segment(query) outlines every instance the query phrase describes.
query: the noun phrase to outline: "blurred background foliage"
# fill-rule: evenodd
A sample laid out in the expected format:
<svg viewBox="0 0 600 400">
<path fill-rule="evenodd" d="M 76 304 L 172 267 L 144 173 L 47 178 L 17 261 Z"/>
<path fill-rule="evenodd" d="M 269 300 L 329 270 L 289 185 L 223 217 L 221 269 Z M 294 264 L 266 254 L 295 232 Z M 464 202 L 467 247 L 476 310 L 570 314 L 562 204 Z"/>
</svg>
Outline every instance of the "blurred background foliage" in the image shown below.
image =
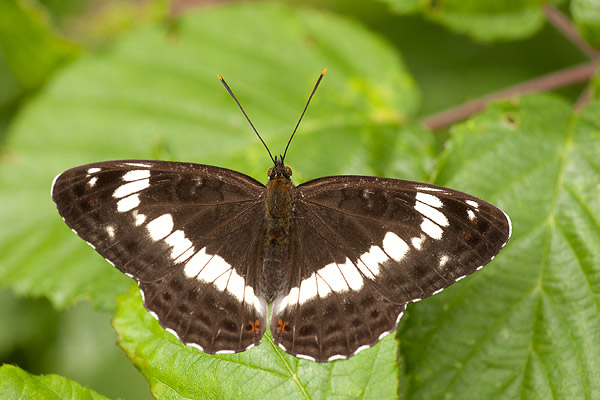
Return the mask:
<svg viewBox="0 0 600 400">
<path fill-rule="evenodd" d="M 391 0 L 379 1 L 349 0 L 287 1 L 293 6 L 327 11 L 357 21 L 395 47 L 414 78 L 422 99 L 416 116 L 423 117 L 492 92 L 586 61 L 585 55 L 553 27 L 546 23 L 538 1 L 510 2 L 496 1 L 497 11 L 487 7 L 487 19 L 477 18 L 476 3 L 455 1 L 436 2 Z M 0 144 L 4 142 L 11 125 L 22 109 L 34 100 L 58 71 L 86 54 L 103 53 L 124 35 L 142 25 L 158 23 L 176 31 L 179 14 L 197 12 L 220 5 L 221 1 L 113 0 L 0 0 Z M 147 383 L 115 343 L 116 337 L 108 322 L 112 316 L 111 312 L 94 309 L 87 301 L 58 312 L 45 298 L 29 298 L 16 296 L 10 287 L 0 290 L 0 362 L 17 365 L 30 373 L 64 375 L 111 398 L 139 399 L 150 398 Z M 598 44 L 597 18 L 589 17 L 594 10 L 593 2 L 577 1 L 571 3 L 556 1 L 556 5 L 579 21 L 581 31 L 592 44 Z M 584 86 L 578 83 L 556 91 L 575 103 Z M 272 79 L 286 80 L 285 70 Z M 11 155 L 3 152 L 1 156 L 5 159 Z M 445 137 L 443 129 L 437 137 Z"/>
</svg>

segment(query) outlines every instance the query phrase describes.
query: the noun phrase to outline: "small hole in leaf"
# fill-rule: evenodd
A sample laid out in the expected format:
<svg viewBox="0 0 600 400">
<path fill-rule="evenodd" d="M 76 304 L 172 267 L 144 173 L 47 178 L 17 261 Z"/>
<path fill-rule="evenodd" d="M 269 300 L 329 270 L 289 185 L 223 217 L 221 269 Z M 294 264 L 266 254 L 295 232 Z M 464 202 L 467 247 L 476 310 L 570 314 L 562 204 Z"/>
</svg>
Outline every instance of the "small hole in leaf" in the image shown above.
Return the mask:
<svg viewBox="0 0 600 400">
<path fill-rule="evenodd" d="M 518 128 L 519 124 L 519 119 L 517 115 L 513 113 L 505 113 L 503 116 L 503 122 L 510 128 L 508 129 L 514 130 Z"/>
</svg>

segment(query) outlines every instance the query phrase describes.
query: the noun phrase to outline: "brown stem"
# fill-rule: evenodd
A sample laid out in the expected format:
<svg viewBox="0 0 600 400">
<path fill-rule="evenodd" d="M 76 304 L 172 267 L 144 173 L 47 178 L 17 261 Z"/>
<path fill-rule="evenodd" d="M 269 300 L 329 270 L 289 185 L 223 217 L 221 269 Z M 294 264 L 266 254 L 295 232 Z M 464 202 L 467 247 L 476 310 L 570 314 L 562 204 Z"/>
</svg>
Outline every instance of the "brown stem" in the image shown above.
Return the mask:
<svg viewBox="0 0 600 400">
<path fill-rule="evenodd" d="M 580 111 L 587 106 L 592 99 L 592 91 L 593 91 L 591 82 L 589 83 L 580 95 L 573 107 L 575 111 Z"/>
<path fill-rule="evenodd" d="M 466 118 L 473 114 L 484 110 L 487 105 L 490 101 L 550 90 L 589 80 L 596 72 L 598 65 L 594 62 L 590 62 L 551 73 L 529 81 L 527 81 L 466 103 L 456 107 L 425 117 L 422 121 L 429 130 L 437 130 Z"/>
<path fill-rule="evenodd" d="M 600 59 L 600 53 L 583 39 L 578 31 L 567 17 L 551 4 L 545 4 L 542 9 L 546 15 L 547 20 L 559 31 L 580 49 L 585 54 L 592 59 Z"/>
</svg>

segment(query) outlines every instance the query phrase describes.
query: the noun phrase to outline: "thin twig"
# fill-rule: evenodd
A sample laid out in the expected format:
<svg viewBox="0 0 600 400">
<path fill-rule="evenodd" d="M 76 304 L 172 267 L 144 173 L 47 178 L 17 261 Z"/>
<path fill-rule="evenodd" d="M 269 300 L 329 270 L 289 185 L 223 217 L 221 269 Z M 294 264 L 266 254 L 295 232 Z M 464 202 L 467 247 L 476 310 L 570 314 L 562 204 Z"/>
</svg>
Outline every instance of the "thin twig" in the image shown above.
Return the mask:
<svg viewBox="0 0 600 400">
<path fill-rule="evenodd" d="M 595 62 L 589 62 L 577 66 L 558 71 L 530 80 L 463 104 L 459 106 L 425 117 L 422 121 L 427 128 L 431 130 L 436 130 L 462 120 L 477 112 L 483 111 L 490 101 L 509 98 L 527 94 L 550 90 L 589 80 L 596 73 L 598 66 Z"/>
<path fill-rule="evenodd" d="M 548 3 L 543 6 L 543 10 L 546 15 L 547 20 L 559 31 L 580 49 L 585 54 L 592 59 L 600 59 L 600 53 L 586 42 L 568 18 L 555 7 Z"/>
<path fill-rule="evenodd" d="M 580 95 L 573 107 L 575 111 L 580 111 L 587 106 L 587 105 L 592 99 L 592 90 L 593 92 L 592 86 L 594 86 L 590 83 L 589 83 Z"/>
</svg>

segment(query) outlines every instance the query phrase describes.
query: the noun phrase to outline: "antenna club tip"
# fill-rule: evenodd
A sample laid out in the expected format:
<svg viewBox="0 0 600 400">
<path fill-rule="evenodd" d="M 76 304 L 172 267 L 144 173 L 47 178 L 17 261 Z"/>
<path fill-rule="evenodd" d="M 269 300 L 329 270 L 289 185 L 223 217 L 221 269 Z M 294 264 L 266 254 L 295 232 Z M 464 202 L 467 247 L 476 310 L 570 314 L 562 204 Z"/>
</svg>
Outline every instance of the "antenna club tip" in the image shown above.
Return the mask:
<svg viewBox="0 0 600 400">
<path fill-rule="evenodd" d="M 325 73 L 326 73 L 327 69 L 328 68 L 324 68 L 321 74 L 322 77 Z"/>
<path fill-rule="evenodd" d="M 217 74 L 217 76 L 219 79 L 219 80 L 223 81 L 223 79 L 221 75 L 219 74 Z"/>
</svg>

